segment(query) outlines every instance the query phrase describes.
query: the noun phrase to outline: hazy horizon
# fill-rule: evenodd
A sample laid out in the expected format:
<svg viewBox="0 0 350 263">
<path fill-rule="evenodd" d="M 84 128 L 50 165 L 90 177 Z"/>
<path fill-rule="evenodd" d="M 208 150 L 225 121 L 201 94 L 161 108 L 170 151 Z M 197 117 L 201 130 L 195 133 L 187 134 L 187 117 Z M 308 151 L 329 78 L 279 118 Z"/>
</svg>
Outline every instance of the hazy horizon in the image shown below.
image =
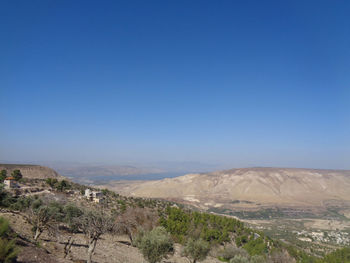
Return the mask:
<svg viewBox="0 0 350 263">
<path fill-rule="evenodd" d="M 167 163 L 171 167 L 185 163 L 196 168 L 281 167 L 335 169 L 350 169 L 350 16 L 350 1 L 340 1 L 335 4 L 329 1 L 256 1 L 242 2 L 220 1 L 141 1 L 125 2 L 103 1 L 98 3 L 91 1 L 1 1 L 0 6 L 0 27 L 4 41 L 0 41 L 0 100 L 2 107 L 0 114 L 0 160 L 11 162 L 28 162 L 42 164 L 52 162 L 116 165 L 128 164 L 147 165 Z"/>
</svg>

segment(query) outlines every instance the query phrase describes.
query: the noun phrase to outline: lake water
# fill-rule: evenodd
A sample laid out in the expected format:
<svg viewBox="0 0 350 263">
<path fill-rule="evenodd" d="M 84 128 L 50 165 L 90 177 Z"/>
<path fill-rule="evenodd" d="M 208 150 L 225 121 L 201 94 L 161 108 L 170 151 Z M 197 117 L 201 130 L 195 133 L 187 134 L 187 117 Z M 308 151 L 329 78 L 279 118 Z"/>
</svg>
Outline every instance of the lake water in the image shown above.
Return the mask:
<svg viewBox="0 0 350 263">
<path fill-rule="evenodd" d="M 100 175 L 92 176 L 80 176 L 74 175 L 74 176 L 67 174 L 63 176 L 65 176 L 72 179 L 75 182 L 80 183 L 86 181 L 91 181 L 95 183 L 105 183 L 110 181 L 133 180 L 159 180 L 167 178 L 172 178 L 184 175 L 187 173 L 181 173 L 177 172 L 179 173 L 166 173 L 150 174 L 132 175 L 122 176 L 118 175 L 104 176 L 98 176 Z"/>
</svg>

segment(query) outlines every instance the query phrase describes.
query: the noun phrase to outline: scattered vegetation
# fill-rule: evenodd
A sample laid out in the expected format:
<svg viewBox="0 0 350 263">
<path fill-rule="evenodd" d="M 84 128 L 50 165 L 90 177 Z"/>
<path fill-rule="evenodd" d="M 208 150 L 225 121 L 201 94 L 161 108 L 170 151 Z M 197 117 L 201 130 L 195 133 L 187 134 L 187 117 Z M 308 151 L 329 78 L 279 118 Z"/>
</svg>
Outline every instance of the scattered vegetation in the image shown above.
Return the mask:
<svg viewBox="0 0 350 263">
<path fill-rule="evenodd" d="M 47 184 L 52 188 L 58 191 L 62 192 L 66 190 L 71 189 L 71 185 L 68 181 L 64 180 L 60 180 L 60 181 L 55 178 L 47 178 L 46 181 Z"/>
<path fill-rule="evenodd" d="M 44 230 L 49 230 L 53 229 L 56 223 L 60 216 L 62 216 L 61 209 L 60 205 L 56 203 L 51 203 L 48 205 L 43 205 L 39 198 L 35 203 L 34 201 L 32 205 L 27 211 L 27 215 L 26 219 L 33 227 L 32 229 L 34 233 L 33 237 L 36 242 Z"/>
<path fill-rule="evenodd" d="M 236 256 L 248 257 L 249 255 L 247 251 L 241 248 L 238 248 L 232 245 L 227 245 L 220 252 L 219 250 L 218 256 L 220 260 L 227 262 Z"/>
<path fill-rule="evenodd" d="M 191 210 L 186 211 L 183 209 L 175 207 L 167 207 L 164 214 L 161 215 L 159 223 L 171 233 L 176 241 L 183 244 L 188 238 L 192 238 L 196 239 L 200 238 L 212 244 L 222 244 L 231 240 L 230 234 L 241 235 L 245 233 L 245 229 L 243 223 L 235 219 L 217 215 L 205 213 L 190 211 Z"/>
<path fill-rule="evenodd" d="M 350 247 L 346 247 L 346 248 L 339 249 L 325 256 L 324 260 L 322 261 L 325 263 L 350 263 Z"/>
<path fill-rule="evenodd" d="M 91 262 L 97 242 L 106 234 L 114 235 L 121 234 L 127 234 L 130 239 L 130 243 L 138 248 L 148 262 L 159 262 L 173 252 L 175 242 L 182 245 L 182 255 L 187 257 L 193 262 L 199 262 L 206 258 L 210 250 L 214 247 L 218 258 L 224 262 L 271 263 L 286 262 L 313 263 L 350 263 L 350 248 L 344 248 L 333 252 L 323 257 L 316 257 L 312 255 L 312 251 L 307 253 L 302 249 L 270 238 L 263 233 L 252 229 L 246 226 L 240 221 L 233 218 L 190 210 L 170 202 L 153 199 L 134 198 L 121 196 L 106 189 L 98 190 L 103 193 L 105 200 L 102 204 L 94 204 L 84 199 L 82 195 L 87 187 L 64 180 L 53 179 L 41 180 L 20 179 L 26 183 L 44 186 L 55 194 L 55 199 L 49 196 L 27 195 L 17 195 L 13 192 L 5 191 L 0 183 L 0 207 L 19 213 L 32 225 L 34 243 L 39 241 L 43 232 L 58 234 L 63 231 L 70 234 L 66 239 L 64 250 L 64 256 L 68 255 L 76 233 L 84 234 L 87 242 L 87 260 Z M 10 235 L 7 221 L 0 218 L 0 262 L 13 262 L 18 252 L 15 237 Z M 6 172 L 0 171 L 0 179 L 6 176 Z M 67 199 L 67 197 L 79 195 L 78 199 Z"/>
<path fill-rule="evenodd" d="M 16 243 L 15 239 L 13 239 L 12 240 L 10 231 L 9 224 L 7 220 L 1 217 L 0 218 L 0 262 L 8 263 L 15 262 L 15 260 L 19 251 L 15 243 Z"/>
<path fill-rule="evenodd" d="M 4 168 L 2 171 L 1 169 L 0 176 L 0 183 L 2 183 L 5 179 L 7 176 L 7 172 Z"/>
<path fill-rule="evenodd" d="M 22 178 L 23 177 L 20 171 L 21 170 L 15 169 L 17 170 L 13 170 L 11 174 L 11 175 L 16 181 L 20 181 Z"/>
<path fill-rule="evenodd" d="M 136 241 L 136 245 L 140 250 L 145 258 L 148 262 L 153 263 L 159 262 L 165 257 L 169 254 L 173 252 L 173 241 L 169 233 L 165 229 L 164 227 L 157 227 L 152 230 L 148 232 L 143 232 L 141 231 Z"/>
<path fill-rule="evenodd" d="M 209 243 L 201 239 L 195 240 L 190 238 L 186 243 L 186 244 L 183 250 L 183 255 L 184 255 L 189 258 L 192 259 L 192 262 L 195 263 L 198 261 L 200 261 L 204 260 L 207 256 L 210 250 L 210 246 Z"/>
<path fill-rule="evenodd" d="M 77 225 L 80 230 L 84 233 L 88 246 L 88 258 L 87 263 L 92 263 L 92 256 L 96 247 L 97 242 L 103 234 L 110 233 L 115 229 L 115 223 L 112 217 L 101 212 L 97 211 L 84 211 L 80 216 L 76 218 Z"/>
</svg>

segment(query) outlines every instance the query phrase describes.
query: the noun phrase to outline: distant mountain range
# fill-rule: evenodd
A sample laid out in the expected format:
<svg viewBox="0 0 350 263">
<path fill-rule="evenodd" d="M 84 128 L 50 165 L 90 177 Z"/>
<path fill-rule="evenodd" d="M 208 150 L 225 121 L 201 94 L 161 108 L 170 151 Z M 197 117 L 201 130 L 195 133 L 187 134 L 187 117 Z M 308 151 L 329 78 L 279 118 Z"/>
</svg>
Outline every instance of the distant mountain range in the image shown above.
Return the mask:
<svg viewBox="0 0 350 263">
<path fill-rule="evenodd" d="M 207 209 L 212 208 L 225 208 L 229 209 L 242 208 L 253 208 L 271 206 L 296 206 L 300 207 L 313 206 L 325 206 L 344 203 L 350 205 L 350 171 L 346 170 L 323 170 L 307 169 L 285 168 L 245 168 L 241 169 L 235 169 L 199 174 L 189 174 L 179 177 L 154 181 L 142 182 L 114 182 L 107 186 L 123 194 L 132 196 L 161 198 L 179 201 Z"/>
</svg>

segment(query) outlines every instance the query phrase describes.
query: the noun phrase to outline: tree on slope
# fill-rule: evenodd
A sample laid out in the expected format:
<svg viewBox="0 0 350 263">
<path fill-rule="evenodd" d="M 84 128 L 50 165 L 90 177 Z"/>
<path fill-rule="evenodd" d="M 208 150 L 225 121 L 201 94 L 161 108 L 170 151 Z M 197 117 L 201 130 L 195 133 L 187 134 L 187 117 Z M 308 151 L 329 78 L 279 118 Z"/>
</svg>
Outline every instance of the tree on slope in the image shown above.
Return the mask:
<svg viewBox="0 0 350 263">
<path fill-rule="evenodd" d="M 209 243 L 208 243 L 201 239 L 196 240 L 190 239 L 189 239 L 186 244 L 184 248 L 183 253 L 185 256 L 191 259 L 193 263 L 204 260 L 207 256 L 210 250 L 210 248 Z"/>
<path fill-rule="evenodd" d="M 14 177 L 16 181 L 19 181 L 23 177 L 20 171 L 20 170 L 17 169 L 15 170 L 11 173 L 12 177 Z"/>
<path fill-rule="evenodd" d="M 45 230 L 49 230 L 50 228 L 52 229 L 56 222 L 54 218 L 58 216 L 58 212 L 56 208 L 48 205 L 41 205 L 38 207 L 30 207 L 27 212 L 27 216 L 26 219 L 33 227 L 34 236 L 33 237 L 36 242 L 40 236 L 43 232 Z"/>
<path fill-rule="evenodd" d="M 151 232 L 140 233 L 140 235 L 136 241 L 136 245 L 140 250 L 145 258 L 148 262 L 153 263 L 159 262 L 165 257 L 173 251 L 173 242 L 169 233 L 165 229 L 164 227 L 155 227 Z"/>
<path fill-rule="evenodd" d="M 92 263 L 92 256 L 95 250 L 97 242 L 103 234 L 113 231 L 115 227 L 115 223 L 113 218 L 107 215 L 102 212 L 94 211 L 85 211 L 81 216 L 77 218 L 77 224 L 80 230 L 84 233 L 88 246 L 88 258 L 87 263 Z"/>
</svg>

